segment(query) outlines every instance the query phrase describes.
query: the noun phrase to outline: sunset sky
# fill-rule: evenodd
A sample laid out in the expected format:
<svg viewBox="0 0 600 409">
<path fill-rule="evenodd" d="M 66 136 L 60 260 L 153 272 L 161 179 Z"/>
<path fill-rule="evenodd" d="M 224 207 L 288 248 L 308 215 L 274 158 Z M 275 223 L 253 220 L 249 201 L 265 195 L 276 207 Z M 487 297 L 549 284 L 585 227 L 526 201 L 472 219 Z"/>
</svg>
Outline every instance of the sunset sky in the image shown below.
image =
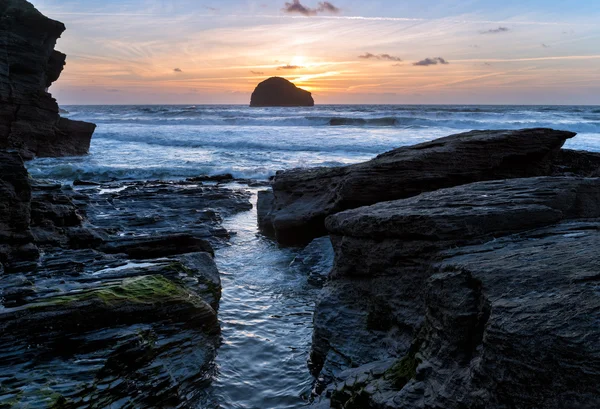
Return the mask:
<svg viewBox="0 0 600 409">
<path fill-rule="evenodd" d="M 61 104 L 248 103 L 255 84 L 271 76 L 282 76 L 313 93 L 316 103 L 404 103 L 567 104 L 600 104 L 600 0 L 408 0 L 384 1 L 333 0 L 329 3 L 312 0 L 267 1 L 237 0 L 30 0 L 44 15 L 64 22 L 67 28 L 56 48 L 68 54 L 66 70 L 51 90 Z"/>
</svg>

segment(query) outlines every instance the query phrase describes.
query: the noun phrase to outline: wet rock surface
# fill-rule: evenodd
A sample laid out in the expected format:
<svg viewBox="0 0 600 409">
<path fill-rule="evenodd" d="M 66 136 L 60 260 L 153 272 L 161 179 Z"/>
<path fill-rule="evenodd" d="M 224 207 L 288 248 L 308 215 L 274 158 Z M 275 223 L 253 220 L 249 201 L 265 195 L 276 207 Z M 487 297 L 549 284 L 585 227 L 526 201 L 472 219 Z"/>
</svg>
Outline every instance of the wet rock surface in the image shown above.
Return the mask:
<svg viewBox="0 0 600 409">
<path fill-rule="evenodd" d="M 335 266 L 315 313 L 311 364 L 319 380 L 315 391 L 323 396 L 316 407 L 357 408 L 537 408 L 596 407 L 600 399 L 596 387 L 600 374 L 600 350 L 595 323 L 600 317 L 597 289 L 598 261 L 594 249 L 600 242 L 597 232 L 600 215 L 600 179 L 575 177 L 539 177 L 473 183 L 343 212 L 326 219 L 335 252 Z M 371 371 L 375 361 L 387 365 L 386 371 Z"/>
<path fill-rule="evenodd" d="M 59 78 L 67 56 L 53 49 L 66 27 L 60 22 L 52 20 L 42 15 L 26 0 L 5 0 L 0 3 L 0 149 L 14 149 L 19 151 L 23 158 L 83 155 L 88 153 L 91 138 L 95 128 L 95 124 L 61 118 L 56 100 L 46 91 L 51 84 Z"/>
<path fill-rule="evenodd" d="M 37 250 L 33 244 L 33 237 L 30 230 L 31 210 L 31 188 L 28 174 L 19 155 L 15 152 L 8 152 L 0 151 L 0 264 L 3 270 L 18 268 L 18 264 L 31 262 L 37 260 L 38 255 Z"/>
<path fill-rule="evenodd" d="M 250 107 L 286 107 L 309 106 L 314 106 L 314 101 L 310 92 L 297 87 L 292 82 L 280 77 L 272 77 L 257 85 L 251 97 Z"/>
<path fill-rule="evenodd" d="M 597 296 L 598 255 L 593 249 L 598 245 L 600 224 L 597 219 L 592 221 L 567 221 L 545 228 L 505 237 L 492 242 L 449 250 L 442 253 L 443 261 L 434 265 L 424 285 L 424 321 L 411 346 L 401 358 L 367 364 L 340 372 L 337 381 L 329 386 L 324 394 L 329 396 L 315 407 L 412 408 L 595 408 L 600 402 L 597 386 L 600 376 L 600 349 L 597 321 L 600 316 L 600 301 Z M 351 406 L 359 401 L 361 406 Z"/>
<path fill-rule="evenodd" d="M 205 400 L 207 386 L 215 375 L 213 362 L 220 340 L 220 331 L 217 314 L 221 290 L 219 273 L 213 259 L 213 247 L 225 245 L 231 234 L 220 225 L 223 218 L 251 208 L 250 193 L 240 189 L 189 181 L 171 182 L 134 182 L 87 185 L 74 187 L 50 181 L 30 181 L 21 161 L 10 155 L 2 166 L 13 164 L 18 171 L 8 184 L 4 175 L 2 186 L 13 187 L 23 180 L 23 225 L 37 254 L 33 263 L 13 263 L 5 257 L 0 278 L 0 405 L 37 408 L 58 407 L 72 408 L 103 407 L 188 407 Z"/>
<path fill-rule="evenodd" d="M 345 210 L 373 204 L 379 202 L 406 198 L 437 189 L 485 180 L 539 176 L 553 174 L 552 160 L 559 151 L 566 139 L 573 137 L 575 133 L 543 129 L 526 129 L 517 131 L 476 131 L 450 136 L 414 146 L 400 148 L 380 155 L 368 162 L 336 168 L 297 169 L 280 172 L 275 177 L 272 188 L 273 196 L 263 194 L 258 204 L 260 225 L 265 233 L 273 233 L 281 245 L 304 245 L 314 238 L 328 234 L 323 221 L 327 216 Z"/>
</svg>

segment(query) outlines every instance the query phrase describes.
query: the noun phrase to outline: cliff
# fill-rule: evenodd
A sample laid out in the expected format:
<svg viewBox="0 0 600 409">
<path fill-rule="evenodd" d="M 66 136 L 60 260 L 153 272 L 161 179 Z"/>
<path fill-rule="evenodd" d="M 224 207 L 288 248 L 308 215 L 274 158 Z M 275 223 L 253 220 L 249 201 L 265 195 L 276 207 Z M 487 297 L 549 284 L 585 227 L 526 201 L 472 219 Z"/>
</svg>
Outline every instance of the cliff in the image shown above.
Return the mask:
<svg viewBox="0 0 600 409">
<path fill-rule="evenodd" d="M 66 55 L 54 49 L 57 40 L 65 30 L 65 26 L 60 22 L 49 19 L 37 11 L 29 2 L 22 0 L 5 0 L 0 3 L 0 149 L 14 149 L 19 151 L 24 158 L 81 155 L 88 153 L 91 138 L 95 128 L 95 124 L 61 118 L 57 102 L 47 91 L 51 84 L 59 78 L 65 64 Z"/>
<path fill-rule="evenodd" d="M 306 106 L 314 106 L 314 101 L 310 92 L 297 87 L 289 81 L 280 77 L 272 77 L 258 84 L 251 97 L 250 107 L 283 107 Z"/>
</svg>

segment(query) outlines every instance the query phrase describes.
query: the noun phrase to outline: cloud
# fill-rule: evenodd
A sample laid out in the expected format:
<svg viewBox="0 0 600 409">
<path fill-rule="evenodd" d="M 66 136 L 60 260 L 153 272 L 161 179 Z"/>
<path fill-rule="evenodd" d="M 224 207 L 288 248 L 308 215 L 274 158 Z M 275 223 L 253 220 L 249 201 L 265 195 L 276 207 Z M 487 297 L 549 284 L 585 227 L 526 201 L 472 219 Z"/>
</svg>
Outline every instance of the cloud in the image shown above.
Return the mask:
<svg viewBox="0 0 600 409">
<path fill-rule="evenodd" d="M 445 65 L 449 64 L 450 63 L 443 58 L 439 57 L 434 57 L 436 58 L 427 58 L 423 60 L 413 63 L 414 66 L 427 66 L 440 64 Z"/>
<path fill-rule="evenodd" d="M 510 31 L 510 29 L 506 27 L 501 26 L 495 29 L 490 29 L 486 31 L 480 31 L 481 34 L 497 34 L 506 32 Z"/>
<path fill-rule="evenodd" d="M 304 68 L 302 66 L 294 65 L 286 64 L 288 65 L 281 66 L 276 69 L 279 70 L 292 70 Z"/>
<path fill-rule="evenodd" d="M 329 2 L 319 2 L 317 8 L 312 8 L 305 6 L 301 4 L 300 0 L 292 0 L 292 2 L 286 2 L 284 8 L 281 10 L 287 13 L 292 14 L 296 13 L 301 14 L 305 16 L 314 16 L 320 13 L 338 13 L 342 10 Z"/>
<path fill-rule="evenodd" d="M 183 71 L 179 68 L 174 68 L 173 71 L 177 73 L 182 73 Z"/>
<path fill-rule="evenodd" d="M 264 72 L 258 71 L 253 71 L 251 70 L 250 72 L 255 75 L 264 75 Z"/>
<path fill-rule="evenodd" d="M 399 62 L 403 60 L 399 57 L 393 56 L 389 54 L 381 54 L 377 55 L 368 52 L 364 54 L 357 57 L 363 59 L 373 59 L 377 60 L 394 61 L 395 61 Z"/>
<path fill-rule="evenodd" d="M 342 10 L 331 3 L 326 1 L 324 2 L 319 2 L 319 6 L 317 10 L 321 12 L 338 13 Z"/>
</svg>

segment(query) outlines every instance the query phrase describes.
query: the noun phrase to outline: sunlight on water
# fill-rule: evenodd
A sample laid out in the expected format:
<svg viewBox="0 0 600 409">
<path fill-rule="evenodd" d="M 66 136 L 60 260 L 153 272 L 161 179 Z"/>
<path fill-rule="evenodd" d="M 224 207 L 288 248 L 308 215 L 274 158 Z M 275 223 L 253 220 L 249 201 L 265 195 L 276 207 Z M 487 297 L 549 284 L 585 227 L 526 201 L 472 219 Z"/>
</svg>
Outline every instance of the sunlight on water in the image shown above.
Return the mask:
<svg viewBox="0 0 600 409">
<path fill-rule="evenodd" d="M 216 251 L 216 260 L 223 279 L 223 292 L 219 313 L 222 329 L 223 343 L 219 350 L 217 360 L 219 374 L 212 387 L 215 400 L 225 409 L 297 408 L 305 404 L 303 397 L 309 395 L 313 379 L 307 368 L 307 362 L 312 333 L 312 313 L 319 288 L 308 285 L 306 276 L 293 271 L 289 266 L 294 257 L 294 251 L 287 249 L 280 249 L 272 242 L 257 234 L 256 215 L 255 210 L 232 217 L 224 223 L 225 228 L 238 232 L 229 246 Z"/>
<path fill-rule="evenodd" d="M 251 108 L 244 106 L 200 106 L 194 107 L 172 106 L 68 106 L 70 118 L 95 122 L 98 127 L 93 139 L 90 155 L 82 158 L 52 159 L 39 159 L 28 165 L 33 176 L 45 175 L 56 178 L 105 179 L 145 179 L 178 178 L 208 174 L 231 173 L 237 177 L 264 179 L 274 174 L 277 170 L 303 166 L 332 166 L 364 161 L 391 149 L 474 129 L 515 129 L 527 127 L 548 127 L 578 132 L 579 136 L 567 143 L 569 148 L 599 150 L 600 124 L 600 109 L 596 107 L 434 106 L 319 106 L 312 108 Z"/>
</svg>

